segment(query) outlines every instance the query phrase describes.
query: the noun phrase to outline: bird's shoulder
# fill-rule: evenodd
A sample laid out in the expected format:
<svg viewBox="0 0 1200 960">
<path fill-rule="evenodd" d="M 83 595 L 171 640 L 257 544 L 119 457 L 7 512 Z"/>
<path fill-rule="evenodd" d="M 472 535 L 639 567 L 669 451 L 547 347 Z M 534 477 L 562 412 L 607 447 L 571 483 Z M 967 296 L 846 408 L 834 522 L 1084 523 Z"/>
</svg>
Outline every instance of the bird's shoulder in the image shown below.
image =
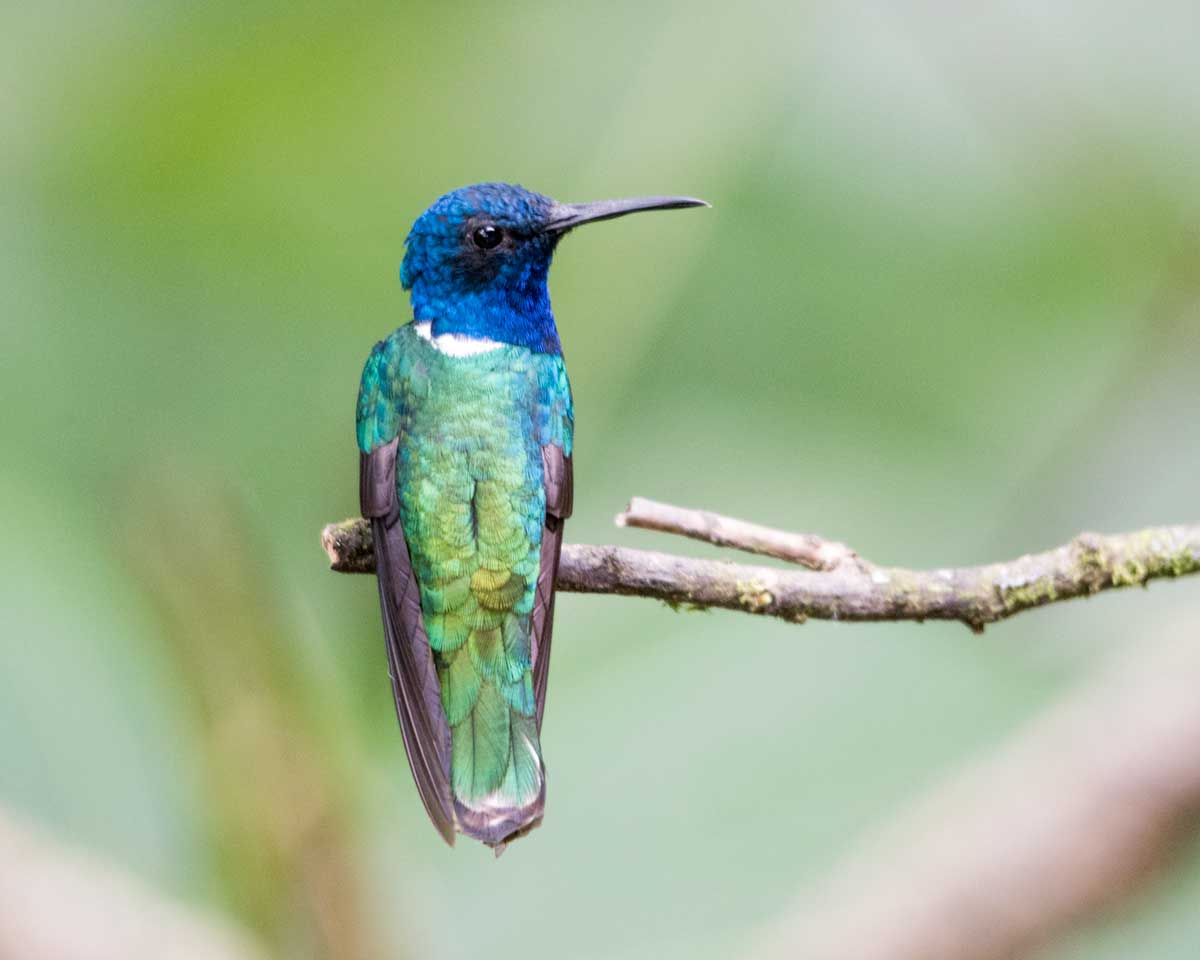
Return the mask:
<svg viewBox="0 0 1200 960">
<path fill-rule="evenodd" d="M 534 413 L 541 446 L 553 445 L 561 447 L 565 456 L 570 457 L 572 452 L 574 423 L 573 400 L 565 364 L 562 355 L 538 354 L 536 367 L 537 399 Z"/>
<path fill-rule="evenodd" d="M 405 327 L 401 327 L 386 338 L 376 343 L 368 355 L 361 376 L 356 408 L 356 428 L 358 444 L 364 455 L 393 439 L 399 427 L 397 401 L 399 392 L 408 372 L 412 354 L 406 343 Z"/>
<path fill-rule="evenodd" d="M 572 395 L 562 355 L 538 353 L 523 347 L 505 344 L 497 348 L 470 353 L 444 351 L 413 322 L 402 326 L 374 345 L 364 365 L 359 390 L 356 417 L 358 444 L 364 454 L 397 436 L 406 398 L 429 387 L 428 380 L 451 383 L 498 376 L 526 384 L 515 392 L 524 397 L 540 443 L 559 446 L 570 456 L 574 423 Z"/>
</svg>

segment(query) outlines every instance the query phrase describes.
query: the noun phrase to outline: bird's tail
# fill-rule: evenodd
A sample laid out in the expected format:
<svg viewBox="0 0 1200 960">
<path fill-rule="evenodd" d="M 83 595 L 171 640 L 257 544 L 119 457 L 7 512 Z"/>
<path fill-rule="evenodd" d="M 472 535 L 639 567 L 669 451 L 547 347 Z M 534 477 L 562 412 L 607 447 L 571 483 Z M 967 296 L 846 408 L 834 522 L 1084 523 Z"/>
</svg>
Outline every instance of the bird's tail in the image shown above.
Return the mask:
<svg viewBox="0 0 1200 960">
<path fill-rule="evenodd" d="M 538 826 L 544 811 L 545 781 L 528 649 L 529 617 L 507 613 L 496 626 L 486 610 L 470 613 L 468 622 L 476 623 L 459 649 L 439 651 L 437 662 L 443 702 L 451 728 L 450 781 L 456 827 L 461 832 L 496 848 Z"/>
<path fill-rule="evenodd" d="M 535 724 L 513 709 L 509 722 L 511 747 L 508 772 L 499 787 L 481 796 L 462 795 L 456 788 L 453 793 L 454 814 L 460 831 L 493 847 L 499 856 L 507 843 L 524 835 L 541 824 L 545 800 L 545 776 Z M 474 731 L 456 729 L 452 736 L 468 736 Z"/>
</svg>

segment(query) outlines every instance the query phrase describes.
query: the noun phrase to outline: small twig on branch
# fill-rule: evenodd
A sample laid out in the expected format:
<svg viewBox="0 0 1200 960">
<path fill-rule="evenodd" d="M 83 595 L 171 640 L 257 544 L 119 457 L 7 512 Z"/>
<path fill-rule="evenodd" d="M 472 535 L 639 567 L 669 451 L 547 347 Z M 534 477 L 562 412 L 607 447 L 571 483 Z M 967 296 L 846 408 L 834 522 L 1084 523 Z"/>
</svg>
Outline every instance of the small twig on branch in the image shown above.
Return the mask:
<svg viewBox="0 0 1200 960">
<path fill-rule="evenodd" d="M 922 571 L 874 566 L 856 560 L 824 571 L 778 569 L 672 555 L 613 546 L 564 545 L 557 583 L 559 591 L 644 596 L 676 606 L 715 607 L 801 622 L 809 618 L 852 621 L 957 620 L 976 630 L 1025 610 L 1105 590 L 1145 584 L 1156 579 L 1200 573 L 1200 525 L 1176 525 L 1113 535 L 1083 533 L 1062 547 L 999 564 Z M 335 572 L 371 573 L 375 571 L 370 529 L 365 520 L 353 519 L 326 526 L 321 539 Z M 731 546 L 759 540 L 728 535 L 743 522 L 716 517 Z"/>
<path fill-rule="evenodd" d="M 848 560 L 855 560 L 862 566 L 866 566 L 849 547 L 813 534 L 787 532 L 710 512 L 679 507 L 639 497 L 633 497 L 625 511 L 615 515 L 616 526 L 627 526 L 680 535 L 707 542 L 720 547 L 728 547 L 800 564 L 815 570 L 831 570 Z"/>
</svg>

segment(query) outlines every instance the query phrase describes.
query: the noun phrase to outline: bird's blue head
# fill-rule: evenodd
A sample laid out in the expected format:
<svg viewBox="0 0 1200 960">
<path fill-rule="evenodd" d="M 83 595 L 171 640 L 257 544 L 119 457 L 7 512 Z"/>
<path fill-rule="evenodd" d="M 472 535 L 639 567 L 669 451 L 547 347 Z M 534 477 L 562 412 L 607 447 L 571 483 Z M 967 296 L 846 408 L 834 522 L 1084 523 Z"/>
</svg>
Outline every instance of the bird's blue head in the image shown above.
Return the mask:
<svg viewBox="0 0 1200 960">
<path fill-rule="evenodd" d="M 681 197 L 654 197 L 583 204 L 564 204 L 512 184 L 486 183 L 457 189 L 441 197 L 418 218 L 410 231 L 400 276 L 403 287 L 410 291 L 415 321 L 431 321 L 433 335 L 453 333 L 523 346 L 536 352 L 559 354 L 561 349 L 550 305 L 547 280 L 552 255 L 559 239 L 574 226 L 638 211 L 707 205 L 702 201 Z"/>
</svg>

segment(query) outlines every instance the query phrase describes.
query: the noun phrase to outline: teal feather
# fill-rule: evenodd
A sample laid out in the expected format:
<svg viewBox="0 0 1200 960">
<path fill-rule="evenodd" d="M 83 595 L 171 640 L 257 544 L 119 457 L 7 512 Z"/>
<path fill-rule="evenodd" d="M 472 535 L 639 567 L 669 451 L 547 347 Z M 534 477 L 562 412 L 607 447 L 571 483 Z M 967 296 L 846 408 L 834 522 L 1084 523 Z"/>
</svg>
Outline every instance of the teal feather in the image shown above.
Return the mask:
<svg viewBox="0 0 1200 960">
<path fill-rule="evenodd" d="M 470 809 L 501 804 L 519 808 L 537 800 L 543 779 L 532 675 L 530 619 L 539 567 L 545 503 L 541 446 L 552 443 L 570 453 L 573 427 L 569 387 L 562 359 L 509 344 L 479 355 L 453 358 L 438 351 L 408 324 L 374 348 L 364 370 L 358 409 L 358 442 L 365 454 L 398 436 L 396 479 L 401 518 L 420 591 L 421 607 L 440 685 L 443 712 L 451 731 L 451 786 L 456 798 Z"/>
</svg>

